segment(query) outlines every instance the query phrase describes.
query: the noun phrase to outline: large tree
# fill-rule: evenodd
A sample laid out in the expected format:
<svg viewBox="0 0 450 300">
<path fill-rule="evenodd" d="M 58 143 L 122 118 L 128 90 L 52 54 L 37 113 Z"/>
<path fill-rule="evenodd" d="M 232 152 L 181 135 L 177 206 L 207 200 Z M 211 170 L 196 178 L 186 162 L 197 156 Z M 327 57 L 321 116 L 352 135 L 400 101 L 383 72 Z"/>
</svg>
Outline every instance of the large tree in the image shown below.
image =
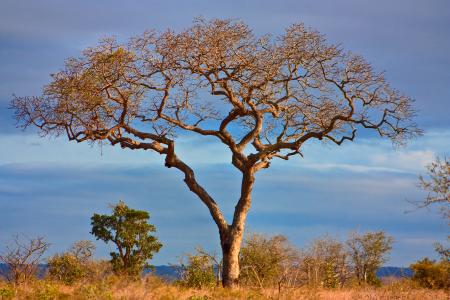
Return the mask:
<svg viewBox="0 0 450 300">
<path fill-rule="evenodd" d="M 86 49 L 81 57 L 67 60 L 64 69 L 52 75 L 53 81 L 45 86 L 42 95 L 37 97 L 15 97 L 11 103 L 19 122 L 24 128 L 35 124 L 43 135 L 66 135 L 72 141 L 106 142 L 124 148 L 154 151 L 165 156 L 165 166 L 180 170 L 189 189 L 206 205 L 219 231 L 223 257 L 223 286 L 236 285 L 239 275 L 239 253 L 247 214 L 251 205 L 251 195 L 257 172 L 270 166 L 271 159 L 280 158 L 286 160 L 295 155 L 302 155 L 302 148 L 305 143 L 319 140 L 340 145 L 346 141 L 353 141 L 359 128 L 371 129 L 399 144 L 420 132 L 412 121 L 414 112 L 411 106 L 412 100 L 389 86 L 382 73 L 375 72 L 362 57 L 343 50 L 340 46 L 327 43 L 323 35 L 300 24 L 291 25 L 278 37 L 256 37 L 244 23 L 227 20 L 196 20 L 191 28 L 177 33 L 170 30 L 163 32 L 149 31 L 123 45 L 112 39 L 103 40 L 95 47 Z M 230 151 L 232 164 L 242 175 L 240 195 L 231 222 L 226 220 L 215 200 L 196 179 L 194 170 L 177 155 L 177 137 L 188 132 L 217 139 Z"/>
</svg>

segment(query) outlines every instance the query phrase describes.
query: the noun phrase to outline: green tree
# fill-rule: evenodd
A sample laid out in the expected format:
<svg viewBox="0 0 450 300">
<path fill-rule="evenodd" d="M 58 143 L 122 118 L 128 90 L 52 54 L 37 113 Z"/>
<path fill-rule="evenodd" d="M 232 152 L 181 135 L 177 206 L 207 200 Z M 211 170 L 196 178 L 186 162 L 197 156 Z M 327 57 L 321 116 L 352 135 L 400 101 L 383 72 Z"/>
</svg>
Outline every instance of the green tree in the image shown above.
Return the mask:
<svg viewBox="0 0 450 300">
<path fill-rule="evenodd" d="M 97 239 L 102 240 L 106 243 L 111 242 L 116 245 L 118 252 L 111 252 L 111 262 L 115 272 L 135 276 L 140 274 L 145 267 L 152 267 L 146 262 L 152 258 L 154 253 L 158 252 L 163 245 L 151 234 L 156 231 L 155 226 L 148 223 L 149 217 L 148 212 L 129 208 L 124 202 L 120 201 L 119 203 L 113 206 L 112 215 L 106 215 L 94 214 L 91 219 L 92 233 Z"/>
<path fill-rule="evenodd" d="M 376 275 L 376 272 L 387 260 L 386 256 L 392 248 L 393 238 L 387 235 L 382 230 L 377 232 L 369 232 L 362 234 L 356 232 L 352 233 L 347 241 L 347 244 L 349 248 L 350 256 L 353 264 L 354 274 L 359 284 L 371 284 L 375 285 L 379 284 L 379 280 Z"/>
</svg>

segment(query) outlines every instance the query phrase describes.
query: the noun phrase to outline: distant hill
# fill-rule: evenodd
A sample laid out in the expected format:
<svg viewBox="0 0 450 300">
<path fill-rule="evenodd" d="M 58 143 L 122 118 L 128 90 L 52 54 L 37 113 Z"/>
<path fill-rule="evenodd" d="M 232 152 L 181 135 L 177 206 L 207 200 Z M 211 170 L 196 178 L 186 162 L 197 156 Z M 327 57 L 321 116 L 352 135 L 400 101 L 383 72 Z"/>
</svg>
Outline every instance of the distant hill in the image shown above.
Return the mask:
<svg viewBox="0 0 450 300">
<path fill-rule="evenodd" d="M 163 278 L 167 280 L 172 281 L 176 280 L 180 278 L 180 274 L 181 268 L 180 266 L 161 265 L 159 266 L 155 266 L 155 267 L 154 271 L 153 271 L 149 269 L 144 270 L 144 273 L 147 274 L 151 273 L 155 275 Z"/>
<path fill-rule="evenodd" d="M 389 277 L 396 277 L 400 278 L 402 277 L 409 278 L 413 276 L 413 272 L 410 268 L 398 267 L 386 266 L 388 267 L 382 267 L 378 269 L 377 274 L 378 278 Z M 160 266 L 155 266 L 155 271 L 153 272 L 149 270 L 145 273 L 153 273 L 158 276 L 165 278 L 169 280 L 175 280 L 179 278 L 180 270 L 180 266 L 170 266 L 162 265 Z"/>
<path fill-rule="evenodd" d="M 388 266 L 386 267 L 382 267 L 378 269 L 377 273 L 377 277 L 381 278 L 384 277 L 404 277 L 409 278 L 413 276 L 413 271 L 409 268 L 405 268 Z"/>
<path fill-rule="evenodd" d="M 160 265 L 155 267 L 154 271 L 148 269 L 144 271 L 145 274 L 152 273 L 167 280 L 171 281 L 179 279 L 180 273 L 180 266 Z M 377 274 L 378 278 L 387 277 L 404 277 L 408 278 L 413 276 L 413 271 L 409 268 L 405 268 L 388 266 L 386 267 L 382 267 L 378 269 Z M 47 264 L 41 264 L 39 267 L 39 277 L 43 277 L 46 272 L 47 268 Z M 0 264 L 0 274 L 7 270 L 6 266 L 4 264 Z"/>
<path fill-rule="evenodd" d="M 41 278 L 46 274 L 47 270 L 47 265 L 45 264 L 40 264 L 38 267 L 38 277 Z M 0 279 L 4 273 L 5 275 L 8 270 L 7 266 L 4 264 L 0 263 Z"/>
</svg>

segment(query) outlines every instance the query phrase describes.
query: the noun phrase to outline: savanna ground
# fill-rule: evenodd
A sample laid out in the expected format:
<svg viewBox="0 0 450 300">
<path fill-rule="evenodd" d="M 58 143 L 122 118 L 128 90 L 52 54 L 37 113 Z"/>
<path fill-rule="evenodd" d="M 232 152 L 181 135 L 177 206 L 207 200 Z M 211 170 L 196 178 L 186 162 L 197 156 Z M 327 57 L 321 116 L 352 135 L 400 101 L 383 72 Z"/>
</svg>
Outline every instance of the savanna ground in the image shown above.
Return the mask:
<svg viewBox="0 0 450 300">
<path fill-rule="evenodd" d="M 80 282 L 74 285 L 65 285 L 59 282 L 47 280 L 37 280 L 15 287 L 4 282 L 0 282 L 0 299 L 162 299 L 184 299 L 195 300 L 218 299 L 418 299 L 431 299 L 435 300 L 444 299 L 450 299 L 450 290 L 440 290 L 424 289 L 419 287 L 409 280 L 394 280 L 385 283 L 380 287 L 358 287 L 338 289 L 329 289 L 306 287 L 295 288 L 267 289 L 238 288 L 231 290 L 218 287 L 199 289 L 185 288 L 173 283 L 168 283 L 155 276 L 148 276 L 138 281 L 129 281 L 116 276 L 112 276 L 100 281 L 90 281 Z"/>
</svg>

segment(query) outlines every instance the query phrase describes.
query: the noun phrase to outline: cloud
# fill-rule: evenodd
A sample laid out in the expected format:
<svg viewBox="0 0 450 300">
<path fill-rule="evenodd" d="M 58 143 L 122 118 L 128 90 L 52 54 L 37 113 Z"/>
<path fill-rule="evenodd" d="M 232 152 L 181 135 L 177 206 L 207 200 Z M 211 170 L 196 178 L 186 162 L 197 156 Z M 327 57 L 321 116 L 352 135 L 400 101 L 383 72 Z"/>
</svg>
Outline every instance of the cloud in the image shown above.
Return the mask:
<svg viewBox="0 0 450 300">
<path fill-rule="evenodd" d="M 319 143 L 312 143 L 305 145 L 304 154 L 304 159 L 294 161 L 296 166 L 326 172 L 340 169 L 358 173 L 383 172 L 417 174 L 424 172 L 426 166 L 437 156 L 447 153 L 450 146 L 450 130 L 434 129 L 426 132 L 424 136 L 412 141 L 404 148 L 397 149 L 393 148 L 389 141 L 378 138 L 371 138 L 363 137 L 352 143 L 347 143 L 340 147 Z"/>
<path fill-rule="evenodd" d="M 434 151 L 428 150 L 424 150 L 422 151 L 407 151 L 375 154 L 370 158 L 373 164 L 378 165 L 390 166 L 393 168 L 400 170 L 418 171 L 422 171 L 425 166 L 429 164 L 434 160 L 436 155 Z"/>
<path fill-rule="evenodd" d="M 324 144 L 317 141 L 313 141 L 305 145 L 304 158 L 294 158 L 288 162 L 281 160 L 274 160 L 273 168 L 306 168 L 324 172 L 340 169 L 356 173 L 383 172 L 418 174 L 424 170 L 425 165 L 429 164 L 435 156 L 444 154 L 448 151 L 450 144 L 450 131 L 431 131 L 424 136 L 414 141 L 406 148 L 395 150 L 387 140 L 362 138 L 352 143 L 347 143 L 340 147 L 330 144 Z M 65 137 L 53 138 L 42 138 L 32 134 L 0 134 L 0 144 L 9 146 L 0 148 L 0 163 L 40 163 L 44 162 L 81 165 L 118 164 L 137 166 L 144 164 L 163 166 L 163 156 L 147 151 L 134 151 L 106 145 L 102 147 L 81 143 L 69 142 Z M 177 151 L 180 157 L 188 163 L 197 166 L 224 164 L 229 165 L 231 161 L 231 155 L 228 149 L 214 138 L 206 138 L 193 135 L 181 136 L 177 141 Z"/>
<path fill-rule="evenodd" d="M 93 239 L 89 234 L 89 219 L 93 212 L 108 213 L 108 204 L 123 199 L 132 207 L 148 210 L 165 246 L 153 263 L 176 262 L 176 257 L 193 249 L 195 245 L 200 244 L 211 250 L 218 250 L 218 239 L 217 230 L 206 208 L 184 185 L 181 174 L 175 170 L 152 164 L 132 165 L 107 163 L 91 165 L 62 164 L 58 162 L 0 164 L 0 202 L 3 208 L 0 212 L 1 240 L 5 240 L 13 233 L 25 233 L 30 236 L 44 234 L 53 244 L 52 252 L 62 251 L 77 239 Z M 441 220 L 425 210 L 405 215 L 405 210 L 411 207 L 405 198 L 421 197 L 420 191 L 407 186 L 413 181 L 405 173 L 378 173 L 365 176 L 344 170 L 325 172 L 286 166 L 258 174 L 248 224 L 251 231 L 286 234 L 296 245 L 303 245 L 313 238 L 327 233 L 346 237 L 347 232 L 359 226 L 363 230 L 384 230 L 393 235 L 409 234 L 417 238 L 446 236 L 445 229 L 441 227 Z M 234 206 L 238 197 L 240 177 L 230 166 L 208 164 L 196 166 L 198 179 L 217 200 L 227 218 L 231 219 Z M 109 250 L 106 246 L 99 244 L 99 256 L 106 256 Z M 407 263 L 399 256 L 391 262 L 396 265 Z M 432 254 L 433 245 L 429 245 L 428 255 Z M 410 257 L 414 255 L 415 249 L 409 249 Z"/>
</svg>

